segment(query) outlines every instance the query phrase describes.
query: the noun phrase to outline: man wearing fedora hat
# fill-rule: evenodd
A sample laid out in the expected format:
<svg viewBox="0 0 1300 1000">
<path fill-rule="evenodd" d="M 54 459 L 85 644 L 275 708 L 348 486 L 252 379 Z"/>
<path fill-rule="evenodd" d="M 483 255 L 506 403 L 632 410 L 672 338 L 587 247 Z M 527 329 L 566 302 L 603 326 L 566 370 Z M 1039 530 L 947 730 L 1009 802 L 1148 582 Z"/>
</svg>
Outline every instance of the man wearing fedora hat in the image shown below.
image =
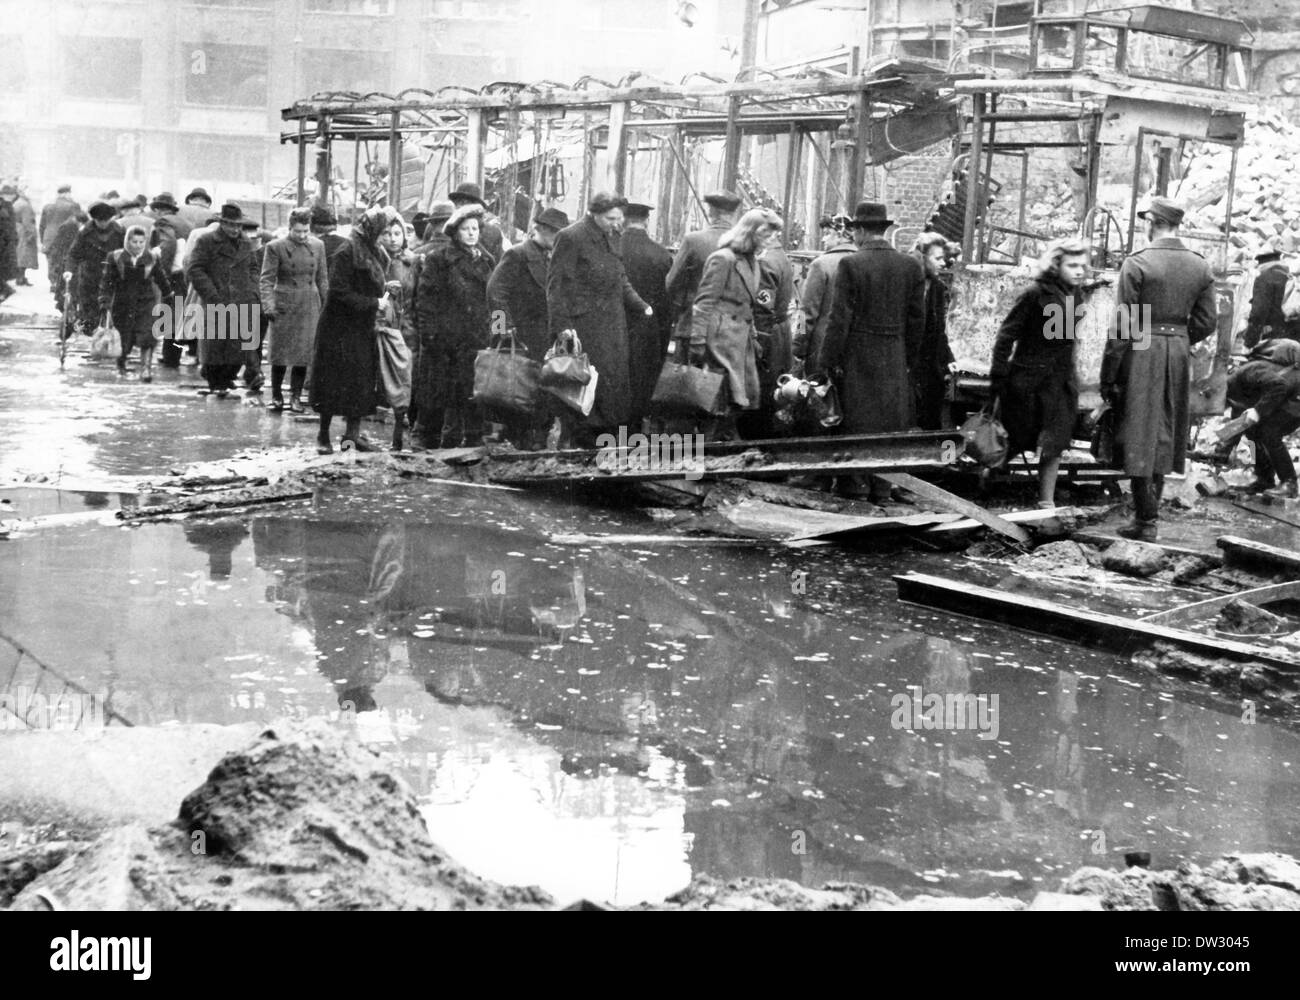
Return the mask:
<svg viewBox="0 0 1300 1000">
<path fill-rule="evenodd" d="M 1295 340 L 1300 339 L 1300 320 L 1288 320 L 1283 313 L 1283 305 L 1288 280 L 1291 276 L 1289 265 L 1283 261 L 1280 240 L 1275 236 L 1256 256 L 1257 269 L 1253 284 L 1250 310 L 1244 335 L 1244 345 L 1248 350 L 1265 340 L 1278 338 Z"/>
<path fill-rule="evenodd" d="M 72 290 L 80 324 L 87 333 L 94 328 L 98 318 L 98 291 L 104 263 L 109 253 L 124 246 L 125 230 L 116 220 L 117 213 L 107 201 L 97 200 L 90 205 L 88 212 L 91 221 L 79 230 L 67 253 L 66 266 L 74 275 Z"/>
<path fill-rule="evenodd" d="M 569 216 L 554 207 L 543 210 L 536 218 L 530 238 L 506 250 L 486 284 L 492 320 L 514 330 L 516 341 L 526 349 L 530 358 L 540 362 L 552 343 L 546 289 L 550 255 L 559 232 L 570 224 Z M 545 434 L 550 414 L 544 404 L 533 414 L 516 417 L 505 422 L 505 436 L 518 450 L 539 450 L 545 447 Z"/>
<path fill-rule="evenodd" d="M 673 262 L 672 254 L 649 236 L 648 225 L 651 205 L 630 201 L 624 208 L 625 226 L 621 241 L 621 250 L 629 282 L 640 297 L 653 308 L 654 314 L 648 317 L 640 310 L 625 308 L 629 339 L 629 355 L 632 402 L 629 426 L 634 431 L 640 430 L 643 420 L 649 413 L 649 403 L 663 364 L 672 330 L 672 319 L 665 282 Z"/>
<path fill-rule="evenodd" d="M 417 245 L 412 249 L 417 258 L 421 257 L 441 247 L 450 245 L 451 239 L 443 231 L 443 227 L 456 211 L 456 206 L 449 200 L 439 200 L 431 204 L 422 226 L 417 224 Z"/>
<path fill-rule="evenodd" d="M 259 389 L 263 380 L 260 371 L 260 310 L 259 287 L 261 259 L 243 228 L 245 217 L 237 203 L 227 203 L 222 206 L 216 226 L 201 232 L 195 238 L 186 269 L 186 278 L 204 306 L 237 306 L 224 311 L 226 330 L 206 329 L 206 319 L 215 312 L 205 308 L 199 338 L 200 373 L 208 383 L 210 391 L 222 398 L 232 389 L 242 363 L 245 367 L 246 386 L 252 393 Z"/>
<path fill-rule="evenodd" d="M 852 223 L 860 250 L 841 258 L 836 269 L 831 313 L 819 363 L 825 371 L 841 370 L 838 381 L 844 417 L 838 431 L 842 434 L 899 432 L 915 426 L 915 394 L 911 376 L 925 333 L 925 279 L 921 262 L 894 249 L 884 236 L 893 223 L 884 204 L 864 201 L 857 204 Z M 869 494 L 875 503 L 889 500 L 889 484 L 871 476 Z M 863 483 L 856 476 L 848 492 L 856 496 L 867 492 Z"/>
<path fill-rule="evenodd" d="M 708 217 L 708 224 L 705 229 L 687 233 L 683 238 L 666 279 L 666 289 L 671 312 L 679 328 L 676 333 L 677 338 L 689 338 L 693 305 L 708 257 L 717 250 L 720 239 L 733 225 L 737 211 L 741 204 L 741 198 L 733 192 L 720 190 L 706 194 L 703 199 Z"/>
<path fill-rule="evenodd" d="M 448 198 L 457 210 L 468 204 L 477 204 L 483 208 L 485 213 L 480 234 L 480 243 L 497 261 L 501 260 L 504 251 L 508 244 L 499 219 L 489 211 L 480 185 L 472 181 L 466 181 L 449 193 Z"/>
<path fill-rule="evenodd" d="M 1148 246 L 1124 259 L 1118 279 L 1116 311 L 1103 357 L 1100 381 L 1103 398 L 1117 410 L 1115 442 L 1122 455 L 1124 471 L 1130 476 L 1135 512 L 1134 522 L 1119 533 L 1130 538 L 1155 542 L 1164 474 L 1183 471 L 1190 424 L 1190 347 L 1217 331 L 1217 309 L 1213 273 L 1204 258 L 1183 244 L 1176 235 L 1185 210 L 1167 198 L 1155 196 L 1139 215 L 1146 223 Z"/>
</svg>

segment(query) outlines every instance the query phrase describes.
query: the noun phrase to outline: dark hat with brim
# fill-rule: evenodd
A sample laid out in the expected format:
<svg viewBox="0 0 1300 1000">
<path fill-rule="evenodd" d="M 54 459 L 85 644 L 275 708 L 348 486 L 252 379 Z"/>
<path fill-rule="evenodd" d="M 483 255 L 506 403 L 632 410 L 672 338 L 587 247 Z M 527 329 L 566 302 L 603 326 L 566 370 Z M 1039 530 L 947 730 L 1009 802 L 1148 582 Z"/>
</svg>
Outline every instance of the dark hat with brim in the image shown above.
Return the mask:
<svg viewBox="0 0 1300 1000">
<path fill-rule="evenodd" d="M 1173 226 L 1180 226 L 1185 214 L 1184 209 L 1174 201 L 1160 196 L 1152 196 L 1147 207 L 1137 213 L 1139 218 L 1146 220 L 1160 222 Z"/>
<path fill-rule="evenodd" d="M 0 196 L 10 195 L 15 196 L 19 193 L 17 187 L 11 184 L 0 185 Z"/>
<path fill-rule="evenodd" d="M 632 202 L 628 202 L 624 209 L 625 217 L 633 219 L 643 219 L 648 218 L 651 211 L 653 211 L 653 207 L 644 203 Z"/>
<path fill-rule="evenodd" d="M 466 181 L 449 194 L 449 200 L 458 206 L 466 203 L 473 202 L 486 207 L 480 185 L 474 182 Z"/>
<path fill-rule="evenodd" d="M 428 215 L 428 222 L 433 223 L 442 222 L 451 217 L 454 213 L 456 209 L 456 205 L 449 200 L 435 201 L 431 204 Z"/>
<path fill-rule="evenodd" d="M 850 223 L 854 227 L 887 227 L 894 224 L 893 220 L 889 219 L 887 207 L 882 203 L 864 201 L 858 203 Z"/>
<path fill-rule="evenodd" d="M 188 203 L 197 197 L 206 200 L 210 206 L 212 199 L 206 190 L 200 187 L 195 187 L 186 197 L 185 201 Z"/>
<path fill-rule="evenodd" d="M 239 205 L 230 201 L 222 205 L 218 219 L 221 222 L 231 222 L 243 225 L 247 219 Z"/>
<path fill-rule="evenodd" d="M 163 192 L 154 198 L 150 203 L 150 209 L 159 210 L 174 212 L 179 211 L 179 206 L 170 192 Z"/>
<path fill-rule="evenodd" d="M 57 194 L 64 194 L 72 192 L 72 185 L 65 183 L 59 185 L 56 191 Z"/>
<path fill-rule="evenodd" d="M 558 231 L 570 226 L 570 220 L 566 213 L 553 207 L 542 210 L 533 223 L 537 226 L 544 226 Z"/>
<path fill-rule="evenodd" d="M 724 190 L 719 190 L 704 195 L 703 200 L 706 204 L 719 208 L 725 211 L 734 211 L 740 206 L 742 198 L 733 192 Z"/>
<path fill-rule="evenodd" d="M 102 221 L 106 221 L 113 218 L 117 213 L 113 206 L 106 201 L 102 200 L 97 200 L 90 205 L 87 211 L 91 219 Z"/>
<path fill-rule="evenodd" d="M 1255 255 L 1254 260 L 1261 263 L 1268 262 L 1281 259 L 1282 254 L 1282 250 L 1274 248 L 1265 248 Z"/>
</svg>

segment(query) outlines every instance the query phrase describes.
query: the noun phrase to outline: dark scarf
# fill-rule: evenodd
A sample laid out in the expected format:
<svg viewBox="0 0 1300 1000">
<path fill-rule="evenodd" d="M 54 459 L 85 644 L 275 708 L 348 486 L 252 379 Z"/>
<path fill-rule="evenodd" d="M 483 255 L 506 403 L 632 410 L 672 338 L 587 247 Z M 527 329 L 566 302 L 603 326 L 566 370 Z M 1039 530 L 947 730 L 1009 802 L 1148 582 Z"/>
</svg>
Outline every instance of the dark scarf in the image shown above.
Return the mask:
<svg viewBox="0 0 1300 1000">
<path fill-rule="evenodd" d="M 354 266 L 367 271 L 376 286 L 384 287 L 390 261 L 388 253 L 379 243 L 379 239 L 389 224 L 389 212 L 382 208 L 372 208 L 366 212 L 353 228 L 349 238 L 352 245 Z"/>
</svg>

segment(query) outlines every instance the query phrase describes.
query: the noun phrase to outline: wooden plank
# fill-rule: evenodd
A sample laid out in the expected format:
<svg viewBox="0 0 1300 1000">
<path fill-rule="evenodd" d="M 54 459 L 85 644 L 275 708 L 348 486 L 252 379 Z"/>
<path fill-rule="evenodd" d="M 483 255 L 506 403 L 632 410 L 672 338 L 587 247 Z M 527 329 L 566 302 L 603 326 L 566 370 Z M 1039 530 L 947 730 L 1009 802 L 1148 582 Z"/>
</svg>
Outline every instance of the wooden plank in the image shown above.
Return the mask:
<svg viewBox="0 0 1300 1000">
<path fill-rule="evenodd" d="M 821 511 L 791 508 L 756 499 L 747 499 L 737 504 L 717 508 L 715 512 L 740 529 L 764 532 L 770 537 L 796 541 L 903 528 L 926 527 L 959 519 L 960 515 L 941 513 L 920 513 L 898 517 L 877 516 L 873 517 L 852 516 Z"/>
<path fill-rule="evenodd" d="M 904 472 L 880 474 L 884 480 L 976 521 L 1022 544 L 1029 544 L 1032 538 L 1026 530 L 988 511 L 974 503 L 951 493 L 933 484 Z"/>
<path fill-rule="evenodd" d="M 999 515 L 1003 520 L 1015 524 L 1031 524 L 1060 517 L 1070 518 L 1078 516 L 1077 509 L 1069 506 L 1046 509 L 1038 509 L 1009 512 Z M 962 532 L 984 527 L 983 523 L 973 518 L 962 518 L 962 519 L 930 528 L 925 531 L 924 535 L 938 535 Z"/>
<path fill-rule="evenodd" d="M 669 546 L 751 546 L 757 544 L 763 544 L 768 540 L 759 538 L 743 538 L 703 535 L 604 534 L 600 535 L 556 533 L 548 536 L 547 541 L 552 544 L 571 546 L 621 545 L 652 547 Z"/>
<path fill-rule="evenodd" d="M 1078 610 L 1021 593 L 1013 593 L 923 574 L 908 574 L 893 577 L 902 601 L 1060 638 L 1076 643 L 1124 653 L 1161 641 L 1203 656 L 1264 663 L 1291 672 L 1300 672 L 1300 652 L 1290 655 L 1236 641 L 1094 611 Z"/>
<path fill-rule="evenodd" d="M 1233 506 L 1246 511 L 1300 529 L 1300 520 L 1287 517 L 1280 513 L 1260 506 L 1239 501 L 1233 501 Z"/>
<path fill-rule="evenodd" d="M 1175 627 L 1183 627 L 1221 610 L 1230 603 L 1239 599 L 1258 606 L 1275 601 L 1300 598 L 1300 581 L 1291 581 L 1222 595 L 1143 616 L 1140 621 Z"/>
<path fill-rule="evenodd" d="M 1247 563 L 1261 563 L 1289 571 L 1300 572 L 1300 553 L 1244 538 L 1236 536 L 1222 536 L 1217 542 L 1219 548 L 1223 549 L 1226 561 L 1230 564 Z"/>
<path fill-rule="evenodd" d="M 1194 549 L 1162 542 L 1147 543 L 1156 545 L 1169 554 L 1177 557 L 1190 556 L 1208 560 L 1211 566 L 1222 566 L 1223 556 L 1214 551 Z M 1076 541 L 1103 547 L 1125 540 L 1116 534 L 1089 529 L 1074 532 L 1072 538 Z"/>
</svg>

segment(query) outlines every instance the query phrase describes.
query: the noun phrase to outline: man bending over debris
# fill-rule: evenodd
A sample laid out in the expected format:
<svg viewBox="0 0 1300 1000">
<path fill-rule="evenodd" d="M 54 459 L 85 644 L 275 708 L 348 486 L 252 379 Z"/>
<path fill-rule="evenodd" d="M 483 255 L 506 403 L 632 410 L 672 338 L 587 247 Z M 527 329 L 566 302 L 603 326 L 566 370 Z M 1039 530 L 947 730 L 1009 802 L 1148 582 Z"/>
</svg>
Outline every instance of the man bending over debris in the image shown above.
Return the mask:
<svg viewBox="0 0 1300 1000">
<path fill-rule="evenodd" d="M 1247 491 L 1282 498 L 1297 498 L 1297 474 L 1283 438 L 1300 428 L 1300 344 L 1293 340 L 1273 339 L 1264 342 L 1253 350 L 1247 363 L 1233 373 L 1228 383 L 1227 394 L 1235 419 L 1223 427 L 1219 433 L 1225 450 L 1230 449 L 1243 432 L 1255 445 L 1255 481 L 1247 487 Z M 1282 482 L 1274 487 L 1275 475 Z"/>
</svg>

